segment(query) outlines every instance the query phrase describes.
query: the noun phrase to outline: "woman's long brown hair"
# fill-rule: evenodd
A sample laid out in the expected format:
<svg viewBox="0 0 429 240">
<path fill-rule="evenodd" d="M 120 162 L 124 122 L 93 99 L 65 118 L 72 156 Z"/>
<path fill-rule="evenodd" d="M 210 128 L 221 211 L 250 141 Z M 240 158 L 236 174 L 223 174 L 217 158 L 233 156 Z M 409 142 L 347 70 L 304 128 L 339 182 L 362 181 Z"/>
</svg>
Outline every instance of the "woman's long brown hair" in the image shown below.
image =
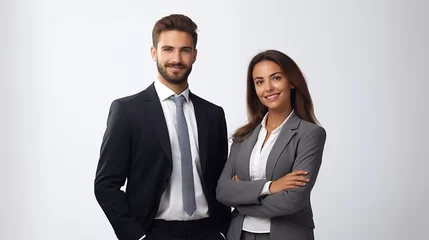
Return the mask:
<svg viewBox="0 0 429 240">
<path fill-rule="evenodd" d="M 296 87 L 291 90 L 291 103 L 296 115 L 302 119 L 312 123 L 319 124 L 314 113 L 313 103 L 304 77 L 301 71 L 295 62 L 285 54 L 276 50 L 267 50 L 254 56 L 249 65 L 247 75 L 247 95 L 248 123 L 237 130 L 233 135 L 233 142 L 241 142 L 248 138 L 252 132 L 261 122 L 268 110 L 267 107 L 262 104 L 257 95 L 256 92 L 253 79 L 253 70 L 256 64 L 264 60 L 273 62 L 280 66 L 284 75 Z"/>
</svg>

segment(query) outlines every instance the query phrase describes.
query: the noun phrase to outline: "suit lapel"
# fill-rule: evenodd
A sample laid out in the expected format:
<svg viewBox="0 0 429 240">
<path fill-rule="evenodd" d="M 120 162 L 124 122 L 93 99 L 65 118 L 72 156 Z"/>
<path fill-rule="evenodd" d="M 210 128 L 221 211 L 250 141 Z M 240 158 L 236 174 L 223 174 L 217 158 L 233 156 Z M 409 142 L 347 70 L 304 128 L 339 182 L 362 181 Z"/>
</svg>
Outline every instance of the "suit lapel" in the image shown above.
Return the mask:
<svg viewBox="0 0 429 240">
<path fill-rule="evenodd" d="M 294 112 L 290 117 L 282 128 L 280 133 L 269 155 L 267 160 L 266 171 L 266 179 L 268 180 L 272 180 L 273 175 L 275 167 L 278 161 L 281 154 L 292 138 L 296 133 L 296 129 L 298 128 L 301 121 L 301 120 Z"/>
<path fill-rule="evenodd" d="M 242 146 L 240 152 L 244 155 L 237 161 L 241 161 L 237 163 L 241 165 L 242 166 L 237 166 L 237 169 L 245 169 L 244 174 L 243 176 L 238 176 L 243 178 L 242 180 L 246 181 L 250 181 L 250 168 L 249 170 L 250 160 L 251 154 L 256 143 L 257 142 L 259 133 L 261 128 L 261 124 L 259 124 L 252 132 L 250 136 L 247 139 L 243 141 Z"/>
<path fill-rule="evenodd" d="M 207 114 L 205 110 L 202 102 L 200 99 L 190 92 L 190 98 L 194 107 L 194 109 L 197 125 L 198 137 L 199 151 L 199 155 L 201 166 L 202 173 L 205 173 L 206 169 L 207 162 L 208 146 L 208 129 Z"/>
<path fill-rule="evenodd" d="M 154 84 L 153 84 L 147 88 L 148 94 L 145 98 L 145 101 L 149 103 L 150 109 L 149 114 L 151 121 L 152 125 L 154 128 L 159 142 L 164 153 L 168 158 L 171 164 L 172 162 L 172 157 L 171 148 L 168 130 L 160 101 L 155 89 Z"/>
</svg>

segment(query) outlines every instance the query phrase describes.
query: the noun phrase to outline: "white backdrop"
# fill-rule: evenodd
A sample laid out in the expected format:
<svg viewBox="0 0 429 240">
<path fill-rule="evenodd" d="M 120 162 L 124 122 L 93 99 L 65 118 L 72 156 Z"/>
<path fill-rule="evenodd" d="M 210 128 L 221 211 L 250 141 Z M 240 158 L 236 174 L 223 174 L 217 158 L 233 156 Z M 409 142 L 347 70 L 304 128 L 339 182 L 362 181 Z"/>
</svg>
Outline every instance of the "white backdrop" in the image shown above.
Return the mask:
<svg viewBox="0 0 429 240">
<path fill-rule="evenodd" d="M 93 181 L 109 106 L 112 100 L 141 91 L 156 78 L 156 66 L 150 57 L 151 31 L 156 20 L 171 13 L 183 13 L 191 17 L 199 26 L 198 58 L 190 78 L 190 87 L 193 92 L 225 108 L 229 134 L 246 121 L 245 96 L 245 78 L 247 65 L 253 55 L 262 50 L 271 48 L 283 51 L 294 59 L 306 75 L 318 117 L 328 134 L 322 168 L 312 196 L 317 240 L 427 239 L 429 224 L 429 197 L 425 174 L 428 170 L 429 123 L 428 77 L 429 57 L 429 2 L 424 0 L 402 0 L 248 1 L 147 1 L 79 0 L 71 1 L 49 0 L 0 0 L 0 157 L 1 161 L 0 172 L 0 239 L 11 240 L 38 239 L 42 240 L 115 239 L 112 229 L 93 195 Z"/>
</svg>

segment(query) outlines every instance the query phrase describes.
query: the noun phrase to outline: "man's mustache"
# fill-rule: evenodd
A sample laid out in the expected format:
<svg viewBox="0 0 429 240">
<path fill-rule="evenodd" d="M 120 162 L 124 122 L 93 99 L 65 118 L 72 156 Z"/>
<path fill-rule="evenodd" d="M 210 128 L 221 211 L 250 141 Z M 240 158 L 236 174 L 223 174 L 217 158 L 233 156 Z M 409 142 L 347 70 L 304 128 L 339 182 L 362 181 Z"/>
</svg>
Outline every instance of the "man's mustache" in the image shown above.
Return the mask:
<svg viewBox="0 0 429 240">
<path fill-rule="evenodd" d="M 171 63 L 164 65 L 167 67 L 174 67 L 185 68 L 186 66 L 186 65 L 180 62 L 176 63 Z"/>
</svg>

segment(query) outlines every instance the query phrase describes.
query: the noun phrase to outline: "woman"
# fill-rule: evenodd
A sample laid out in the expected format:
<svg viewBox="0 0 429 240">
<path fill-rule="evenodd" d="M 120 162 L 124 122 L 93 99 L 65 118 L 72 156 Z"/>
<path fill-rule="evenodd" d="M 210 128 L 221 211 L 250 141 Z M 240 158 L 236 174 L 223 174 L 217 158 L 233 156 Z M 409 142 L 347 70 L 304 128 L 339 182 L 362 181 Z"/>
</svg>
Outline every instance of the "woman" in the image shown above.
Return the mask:
<svg viewBox="0 0 429 240">
<path fill-rule="evenodd" d="M 326 137 L 326 131 L 316 123 L 318 122 L 314 114 L 312 100 L 304 76 L 294 61 L 283 53 L 273 50 L 269 50 L 258 54 L 252 59 L 249 65 L 247 77 L 247 104 L 249 116 L 249 123 L 237 130 L 234 135 L 229 158 L 219 180 L 217 190 L 217 200 L 227 206 L 234 207 L 233 215 L 227 236 L 228 240 L 268 239 L 275 240 L 279 239 L 306 240 L 314 239 L 313 230 L 314 226 L 310 201 L 310 193 L 315 183 L 320 166 Z"/>
</svg>

